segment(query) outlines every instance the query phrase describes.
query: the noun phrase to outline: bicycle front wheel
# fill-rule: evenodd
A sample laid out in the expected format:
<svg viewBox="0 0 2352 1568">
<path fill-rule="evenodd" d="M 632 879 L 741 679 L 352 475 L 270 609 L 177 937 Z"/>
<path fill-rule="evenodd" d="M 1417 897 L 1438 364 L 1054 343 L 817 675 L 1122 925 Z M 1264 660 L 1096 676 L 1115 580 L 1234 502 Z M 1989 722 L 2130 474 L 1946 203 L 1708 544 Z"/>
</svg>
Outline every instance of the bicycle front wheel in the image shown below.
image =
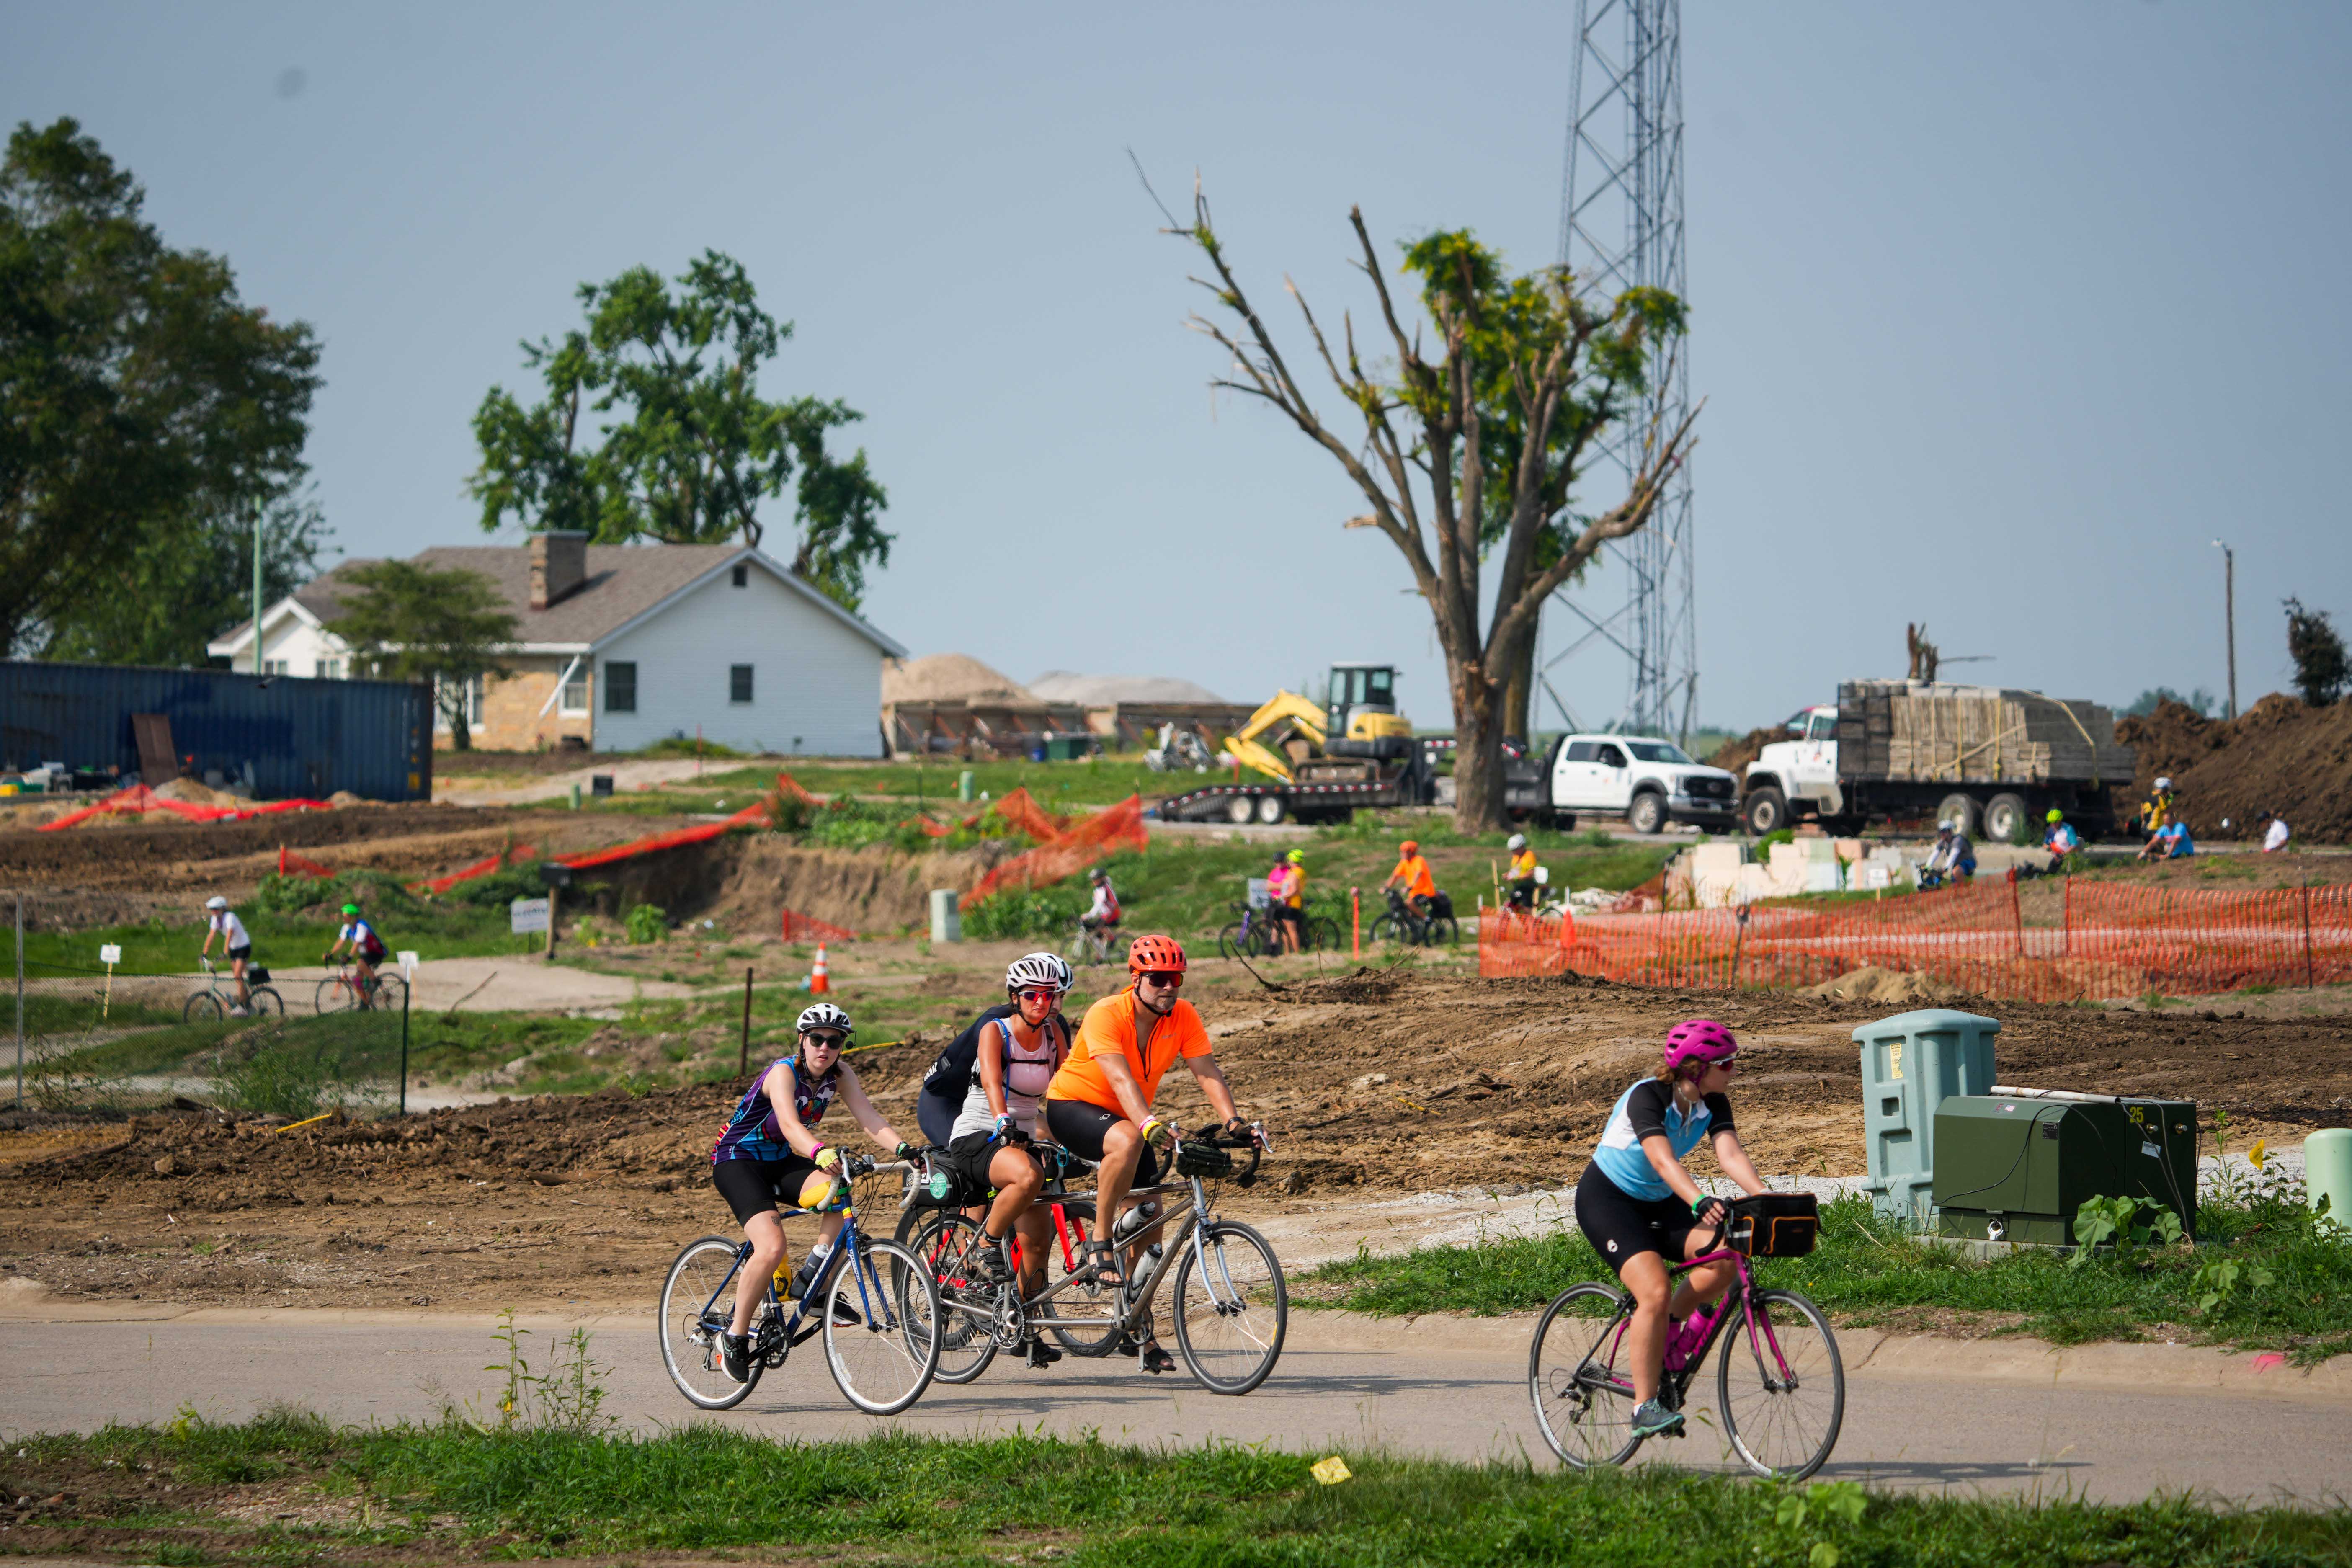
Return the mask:
<svg viewBox="0 0 2352 1568">
<path fill-rule="evenodd" d="M 193 1023 L 217 1021 L 224 1016 L 224 1008 L 218 996 L 211 991 L 198 991 L 189 995 L 184 1007 L 184 1021 Z"/>
<path fill-rule="evenodd" d="M 1370 934 L 1372 941 L 1383 944 L 1396 944 L 1405 941 L 1405 929 L 1393 914 L 1382 914 L 1372 923 Z"/>
<path fill-rule="evenodd" d="M 1229 960 L 1249 955 L 1254 950 L 1250 945 L 1250 931 L 1241 921 L 1229 922 L 1221 929 L 1218 935 L 1218 950 L 1221 955 Z"/>
<path fill-rule="evenodd" d="M 1826 1461 L 1840 1433 L 1845 1391 L 1842 1361 L 1827 1318 L 1811 1300 L 1790 1290 L 1756 1291 L 1740 1318 L 1727 1325 L 1718 1368 L 1718 1398 L 1727 1436 L 1744 1463 L 1760 1476 L 1791 1481 L 1808 1478 Z"/>
<path fill-rule="evenodd" d="M 1537 1326 L 1530 1351 L 1529 1385 L 1538 1427 L 1550 1447 L 1566 1465 L 1581 1471 L 1626 1463 L 1643 1440 L 1633 1433 L 1633 1395 L 1626 1342 L 1632 1302 L 1622 1290 L 1596 1281 L 1573 1286 L 1551 1302 Z"/>
<path fill-rule="evenodd" d="M 939 1211 L 912 1228 L 900 1242 L 929 1269 L 938 1288 L 940 1319 L 938 1381 L 956 1385 L 972 1382 L 991 1364 L 999 1348 L 993 1331 L 999 1289 L 977 1274 L 971 1254 L 982 1237 L 981 1226 L 958 1210 Z M 918 1271 L 901 1267 L 892 1269 L 894 1298 L 906 1311 L 915 1300 L 910 1281 Z M 921 1211 L 909 1211 L 908 1220 L 917 1219 Z"/>
<path fill-rule="evenodd" d="M 826 1296 L 824 1333 L 828 1368 L 841 1392 L 855 1406 L 873 1415 L 896 1415 L 911 1405 L 928 1387 L 939 1367 L 941 1353 L 940 1296 L 933 1277 L 916 1254 L 892 1241 L 862 1239 L 855 1253 L 834 1267 Z"/>
<path fill-rule="evenodd" d="M 404 1010 L 408 994 L 405 980 L 396 975 L 378 976 L 371 1005 L 376 1010 L 397 1014 Z"/>
<path fill-rule="evenodd" d="M 664 1366 L 682 1394 L 696 1406 L 706 1409 L 730 1409 L 748 1397 L 760 1378 L 761 1364 L 753 1363 L 749 1381 L 739 1384 L 728 1374 L 721 1361 L 719 1337 L 730 1321 L 734 1304 L 732 1284 L 740 1244 L 712 1235 L 688 1244 L 670 1267 L 661 1294 L 656 1328 Z"/>
<path fill-rule="evenodd" d="M 1202 1226 L 1196 1251 L 1193 1237 L 1184 1237 L 1174 1273 L 1174 1327 L 1180 1352 L 1195 1378 L 1213 1392 L 1239 1395 L 1255 1389 L 1269 1374 L 1278 1358 L 1286 1331 L 1286 1284 L 1272 1247 L 1257 1232 L 1242 1224 L 1219 1221 Z"/>
<path fill-rule="evenodd" d="M 315 1010 L 321 1015 L 356 1010 L 361 1003 L 360 994 L 355 985 L 339 975 L 320 981 L 316 991 Z"/>
</svg>

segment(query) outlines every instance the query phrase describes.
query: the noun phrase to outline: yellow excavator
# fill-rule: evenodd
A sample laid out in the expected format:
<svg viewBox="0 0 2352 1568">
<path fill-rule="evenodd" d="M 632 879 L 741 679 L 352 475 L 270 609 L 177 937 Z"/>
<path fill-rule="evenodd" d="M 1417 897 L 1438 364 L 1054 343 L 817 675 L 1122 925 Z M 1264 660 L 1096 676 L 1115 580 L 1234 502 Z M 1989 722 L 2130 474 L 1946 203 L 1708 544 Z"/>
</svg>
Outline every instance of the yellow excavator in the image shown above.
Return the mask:
<svg viewBox="0 0 2352 1568">
<path fill-rule="evenodd" d="M 1379 775 L 1379 762 L 1402 756 L 1411 745 L 1411 724 L 1396 711 L 1393 666 L 1340 662 L 1331 667 L 1328 703 L 1321 708 L 1305 697 L 1284 689 L 1261 707 L 1237 732 L 1223 739 L 1224 749 L 1252 769 L 1290 784 L 1371 782 Z"/>
</svg>

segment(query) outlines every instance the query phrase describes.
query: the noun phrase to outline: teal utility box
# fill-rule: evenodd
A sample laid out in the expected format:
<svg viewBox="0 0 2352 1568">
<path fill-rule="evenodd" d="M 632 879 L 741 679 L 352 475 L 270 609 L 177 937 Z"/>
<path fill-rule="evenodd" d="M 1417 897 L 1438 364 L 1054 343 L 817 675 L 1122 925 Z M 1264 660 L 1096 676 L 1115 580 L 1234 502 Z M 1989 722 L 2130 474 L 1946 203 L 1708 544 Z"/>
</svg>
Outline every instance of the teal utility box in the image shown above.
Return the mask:
<svg viewBox="0 0 2352 1568">
<path fill-rule="evenodd" d="M 1935 1166 L 1936 1110 L 1948 1096 L 1986 1094 L 1994 1085 L 1994 1037 L 2000 1026 L 1999 1020 L 1949 1009 L 1923 1009 L 1858 1026 L 1852 1032 L 1860 1047 L 1867 1171 L 1864 1185 L 1878 1213 L 1925 1226 L 1930 1217 L 1929 1201 Z"/>
<path fill-rule="evenodd" d="M 2008 1090 L 1995 1095 L 1948 1097 L 1936 1112 L 1932 1194 L 1941 1235 L 1975 1239 L 2061 1246 L 2074 1244 L 2075 1214 L 2084 1199 L 2099 1196 L 2142 1197 L 2179 1214 L 2185 1235 L 2194 1239 L 2196 1222 L 2196 1107 L 2192 1102 L 2079 1095 L 2058 1091 Z"/>
</svg>

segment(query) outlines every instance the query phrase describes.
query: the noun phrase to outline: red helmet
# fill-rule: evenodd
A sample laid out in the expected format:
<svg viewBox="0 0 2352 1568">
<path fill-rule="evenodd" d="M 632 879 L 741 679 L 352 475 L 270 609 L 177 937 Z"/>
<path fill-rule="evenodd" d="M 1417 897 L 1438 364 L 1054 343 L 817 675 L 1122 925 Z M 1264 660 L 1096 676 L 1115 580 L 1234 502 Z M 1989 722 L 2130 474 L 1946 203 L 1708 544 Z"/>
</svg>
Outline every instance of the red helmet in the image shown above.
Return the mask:
<svg viewBox="0 0 2352 1568">
<path fill-rule="evenodd" d="M 1149 972 L 1168 972 L 1183 973 L 1188 965 L 1182 946 L 1171 937 L 1160 934 L 1146 934 L 1136 939 L 1129 949 L 1129 970 L 1131 977 Z"/>
<path fill-rule="evenodd" d="M 1712 1019 L 1696 1018 L 1676 1025 L 1667 1035 L 1664 1059 L 1668 1068 L 1679 1070 L 1685 1064 L 1693 1062 L 1719 1063 L 1732 1059 L 1738 1053 L 1738 1042 L 1729 1028 Z"/>
<path fill-rule="evenodd" d="M 1401 845 L 1401 853 L 1410 855 L 1417 852 L 1419 847 L 1416 840 L 1405 840 Z"/>
</svg>

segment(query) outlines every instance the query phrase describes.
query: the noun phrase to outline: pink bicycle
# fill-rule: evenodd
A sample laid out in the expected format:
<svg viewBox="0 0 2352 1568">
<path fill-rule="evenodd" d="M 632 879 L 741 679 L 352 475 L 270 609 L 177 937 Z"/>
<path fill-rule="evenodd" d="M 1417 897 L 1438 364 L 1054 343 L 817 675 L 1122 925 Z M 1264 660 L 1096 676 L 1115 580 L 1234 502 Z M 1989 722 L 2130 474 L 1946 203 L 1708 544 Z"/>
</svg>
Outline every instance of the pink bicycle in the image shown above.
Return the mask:
<svg viewBox="0 0 2352 1568">
<path fill-rule="evenodd" d="M 1812 1194 L 1771 1194 L 1732 1201 L 1719 1247 L 1672 1268 L 1673 1277 L 1705 1263 L 1734 1261 L 1738 1278 L 1718 1305 L 1706 1339 L 1679 1367 L 1663 1371 L 1657 1398 L 1678 1411 L 1720 1342 L 1715 1378 L 1725 1437 L 1743 1463 L 1760 1476 L 1801 1480 L 1825 1463 L 1840 1433 L 1845 1393 L 1843 1365 L 1831 1326 L 1819 1307 L 1797 1291 L 1761 1289 L 1748 1266 L 1753 1258 L 1801 1256 L 1812 1250 L 1819 1226 Z M 1559 1458 L 1578 1470 L 1626 1464 L 1645 1439 L 1632 1432 L 1635 1400 L 1626 1342 L 1634 1306 L 1633 1296 L 1612 1283 L 1586 1282 L 1570 1288 L 1552 1301 L 1537 1325 L 1530 1353 L 1529 1382 L 1538 1427 Z"/>
</svg>

